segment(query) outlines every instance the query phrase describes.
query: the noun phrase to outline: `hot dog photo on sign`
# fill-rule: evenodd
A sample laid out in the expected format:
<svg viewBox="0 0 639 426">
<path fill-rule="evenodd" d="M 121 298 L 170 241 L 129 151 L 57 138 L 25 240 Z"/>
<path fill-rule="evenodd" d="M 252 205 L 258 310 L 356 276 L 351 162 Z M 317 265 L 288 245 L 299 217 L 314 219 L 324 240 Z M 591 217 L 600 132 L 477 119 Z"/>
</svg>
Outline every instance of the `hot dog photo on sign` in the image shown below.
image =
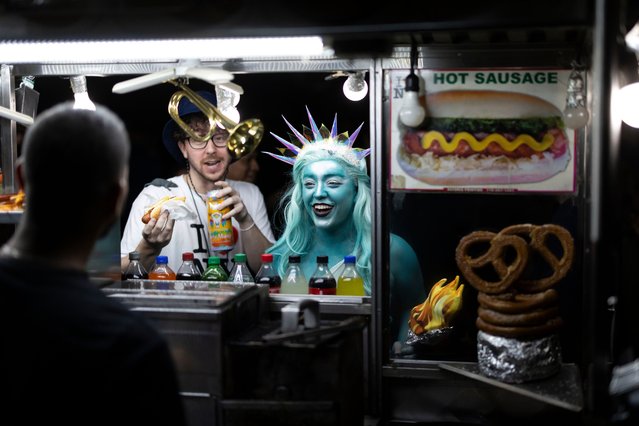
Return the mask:
<svg viewBox="0 0 639 426">
<path fill-rule="evenodd" d="M 565 83 L 562 71 L 524 72 L 500 72 L 498 78 L 487 79 L 496 72 L 465 72 L 463 80 L 437 77 L 451 75 L 443 72 L 425 71 L 422 80 L 423 100 L 427 118 L 416 128 L 405 126 L 398 120 L 394 122 L 391 138 L 392 144 L 391 184 L 393 189 L 495 190 L 569 192 L 574 191 L 574 131 L 565 127 L 559 105 L 565 101 Z M 401 108 L 401 99 L 391 104 L 392 111 Z M 535 79 L 540 73 L 546 77 Z M 394 79 L 395 83 L 401 83 L 401 79 Z"/>
</svg>

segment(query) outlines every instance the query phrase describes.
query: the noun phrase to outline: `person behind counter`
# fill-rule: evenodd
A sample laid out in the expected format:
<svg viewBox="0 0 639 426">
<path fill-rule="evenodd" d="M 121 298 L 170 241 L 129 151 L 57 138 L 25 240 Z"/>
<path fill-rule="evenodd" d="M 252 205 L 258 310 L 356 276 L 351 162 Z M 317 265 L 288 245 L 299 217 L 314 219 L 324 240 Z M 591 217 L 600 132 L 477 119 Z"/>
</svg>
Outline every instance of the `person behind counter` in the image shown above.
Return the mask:
<svg viewBox="0 0 639 426">
<path fill-rule="evenodd" d="M 26 132 L 22 154 L 17 163 L 16 176 L 25 193 L 24 212 L 13 235 L 0 250 L 0 320 L 3 325 L 2 346 L 0 353 L 0 380 L 5 391 L 0 403 L 0 424 L 116 425 L 123 424 L 181 425 L 185 423 L 174 364 L 165 341 L 155 328 L 142 317 L 107 296 L 91 282 L 86 268 L 95 242 L 116 223 L 128 191 L 128 160 L 130 151 L 128 135 L 122 121 L 104 106 L 98 105 L 96 111 L 74 110 L 72 103 L 64 103 L 45 111 Z"/>
<path fill-rule="evenodd" d="M 251 183 L 256 183 L 258 174 L 260 170 L 260 168 L 256 152 L 252 152 L 246 156 L 232 163 L 229 167 L 227 179 L 250 182 Z"/>
<path fill-rule="evenodd" d="M 246 253 L 250 267 L 255 271 L 259 268 L 262 254 L 274 240 L 263 196 L 258 187 L 251 183 L 227 179 L 231 157 L 227 147 L 229 133 L 221 127 L 217 129 L 210 140 L 201 143 L 194 140 L 172 120 L 168 120 L 162 134 L 164 146 L 179 164 L 186 164 L 186 173 L 166 180 L 156 179 L 145 187 L 133 202 L 121 241 L 121 266 L 124 271 L 128 263 L 128 253 L 138 251 L 141 255 L 141 262 L 148 270 L 158 255 L 168 256 L 170 268 L 177 271 L 181 263 L 182 252 L 194 252 L 195 263 L 205 267 L 210 253 L 209 243 L 208 216 L 206 199 L 208 191 L 220 189 L 219 197 L 226 197 L 220 208 L 229 207 L 236 239 L 234 249 L 227 255 L 230 260 L 236 252 Z M 152 219 L 145 225 L 141 220 L 147 206 L 167 195 L 185 197 L 186 204 L 196 215 L 195 219 L 172 220 L 166 210 L 158 219 Z M 186 97 L 182 97 L 177 108 L 180 118 L 199 134 L 206 134 L 209 130 L 209 119 Z M 216 104 L 215 94 L 200 90 L 199 95 L 212 104 Z"/>
<path fill-rule="evenodd" d="M 268 251 L 274 254 L 274 263 L 280 275 L 284 275 L 289 255 L 300 255 L 302 269 L 306 277 L 310 277 L 315 269 L 317 256 L 328 256 L 333 275 L 337 278 L 342 270 L 344 255 L 356 255 L 357 267 L 364 279 L 366 295 L 371 295 L 371 197 L 370 182 L 364 158 L 369 154 L 369 149 L 363 150 L 352 147 L 361 127 L 349 137 L 347 133 L 337 134 L 337 116 L 330 131 L 323 125 L 318 129 L 309 111 L 310 130 L 300 133 L 285 120 L 301 148 L 273 134 L 286 148 L 294 153 L 293 157 L 265 152 L 273 157 L 292 165 L 291 185 L 282 201 L 286 226 L 281 236 Z M 391 233 L 390 250 L 391 311 L 393 316 L 391 336 L 402 342 L 406 340 L 410 309 L 424 300 L 426 296 L 419 262 L 411 246 L 400 236 Z"/>
</svg>

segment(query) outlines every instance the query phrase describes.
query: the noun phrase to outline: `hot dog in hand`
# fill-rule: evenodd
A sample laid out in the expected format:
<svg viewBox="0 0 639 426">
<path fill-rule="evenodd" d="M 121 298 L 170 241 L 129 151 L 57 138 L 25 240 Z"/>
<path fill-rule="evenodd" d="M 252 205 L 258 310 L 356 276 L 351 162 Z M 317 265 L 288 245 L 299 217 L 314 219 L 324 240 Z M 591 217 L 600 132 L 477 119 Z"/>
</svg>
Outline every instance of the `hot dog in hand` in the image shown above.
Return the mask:
<svg viewBox="0 0 639 426">
<path fill-rule="evenodd" d="M 164 206 L 169 202 L 185 202 L 185 196 L 164 196 L 146 209 L 145 213 L 142 218 L 142 222 L 146 224 L 153 218 L 158 219 L 162 211 Z"/>
</svg>

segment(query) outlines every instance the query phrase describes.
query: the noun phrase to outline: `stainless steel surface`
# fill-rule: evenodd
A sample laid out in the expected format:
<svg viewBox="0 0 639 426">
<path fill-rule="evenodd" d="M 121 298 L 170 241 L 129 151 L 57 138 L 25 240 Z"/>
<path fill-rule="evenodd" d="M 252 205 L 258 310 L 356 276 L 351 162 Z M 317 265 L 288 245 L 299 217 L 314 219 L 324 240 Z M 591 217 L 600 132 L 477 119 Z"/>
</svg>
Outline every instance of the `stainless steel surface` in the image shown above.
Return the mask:
<svg viewBox="0 0 639 426">
<path fill-rule="evenodd" d="M 288 59 L 280 60 L 275 59 L 271 60 L 256 61 L 235 59 L 217 62 L 209 61 L 202 61 L 200 66 L 205 67 L 220 68 L 233 73 L 318 72 L 327 72 L 341 70 L 365 70 L 371 68 L 373 60 L 366 58 L 349 59 L 339 58 L 332 59 L 309 59 L 302 61 L 293 61 Z M 177 66 L 177 62 L 159 62 L 151 63 L 145 62 L 143 63 L 115 63 L 93 64 L 80 63 L 74 64 L 15 64 L 14 69 L 14 75 L 53 76 L 83 75 L 90 76 L 125 75 L 146 74 Z"/>
<path fill-rule="evenodd" d="M 225 373 L 225 344 L 228 339 L 241 334 L 255 327 L 265 319 L 268 286 L 230 283 L 215 283 L 216 288 L 201 290 L 167 290 L 145 289 L 143 285 L 153 283 L 157 280 L 137 280 L 139 285 L 137 289 L 117 288 L 120 283 L 102 289 L 108 296 L 120 301 L 133 310 L 139 312 L 152 322 L 166 338 L 177 367 L 178 377 L 188 421 L 191 426 L 218 424 L 218 402 L 223 396 Z M 192 283 L 188 281 L 170 281 L 169 284 Z"/>
<path fill-rule="evenodd" d="M 371 302 L 371 298 L 367 296 L 362 297 L 358 296 L 327 296 L 305 295 L 273 294 L 269 294 L 269 304 L 272 312 L 279 312 L 285 306 L 291 303 L 298 302 L 303 299 L 313 300 L 319 302 L 320 313 L 323 314 L 363 315 L 368 316 L 372 314 Z"/>
<path fill-rule="evenodd" d="M 17 184 L 15 180 L 15 164 L 17 156 L 17 150 L 16 141 L 17 137 L 16 122 L 5 118 L 0 118 L 0 137 L 1 145 L 0 149 L 3 178 L 2 187 L 3 193 L 13 193 L 17 192 Z M 13 110 L 15 110 L 15 98 L 14 91 L 15 87 L 13 77 L 12 66 L 3 64 L 0 67 L 0 106 Z"/>
<path fill-rule="evenodd" d="M 534 399 L 538 400 L 542 402 L 572 411 L 577 412 L 581 411 L 583 407 L 583 395 L 581 387 L 581 379 L 578 367 L 572 364 L 563 364 L 558 374 L 547 379 L 521 384 L 509 384 L 487 377 L 480 372 L 478 366 L 473 363 L 440 363 L 439 368 L 462 375 L 471 379 L 480 381 L 502 389 Z"/>
</svg>

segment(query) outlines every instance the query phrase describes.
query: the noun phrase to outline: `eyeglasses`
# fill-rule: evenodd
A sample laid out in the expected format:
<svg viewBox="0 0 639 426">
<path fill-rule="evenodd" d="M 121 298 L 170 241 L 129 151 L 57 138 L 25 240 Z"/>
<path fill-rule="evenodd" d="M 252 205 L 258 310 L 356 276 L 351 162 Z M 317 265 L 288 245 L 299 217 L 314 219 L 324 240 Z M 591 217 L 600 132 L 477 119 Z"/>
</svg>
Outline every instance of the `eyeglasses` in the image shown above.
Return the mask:
<svg viewBox="0 0 639 426">
<path fill-rule="evenodd" d="M 219 148 L 223 148 L 226 147 L 229 139 L 229 133 L 215 133 L 211 139 L 204 141 L 197 141 L 190 138 L 187 139 L 189 144 L 193 149 L 200 150 L 205 148 L 208 144 L 209 140 L 212 141 L 215 146 Z"/>
</svg>

